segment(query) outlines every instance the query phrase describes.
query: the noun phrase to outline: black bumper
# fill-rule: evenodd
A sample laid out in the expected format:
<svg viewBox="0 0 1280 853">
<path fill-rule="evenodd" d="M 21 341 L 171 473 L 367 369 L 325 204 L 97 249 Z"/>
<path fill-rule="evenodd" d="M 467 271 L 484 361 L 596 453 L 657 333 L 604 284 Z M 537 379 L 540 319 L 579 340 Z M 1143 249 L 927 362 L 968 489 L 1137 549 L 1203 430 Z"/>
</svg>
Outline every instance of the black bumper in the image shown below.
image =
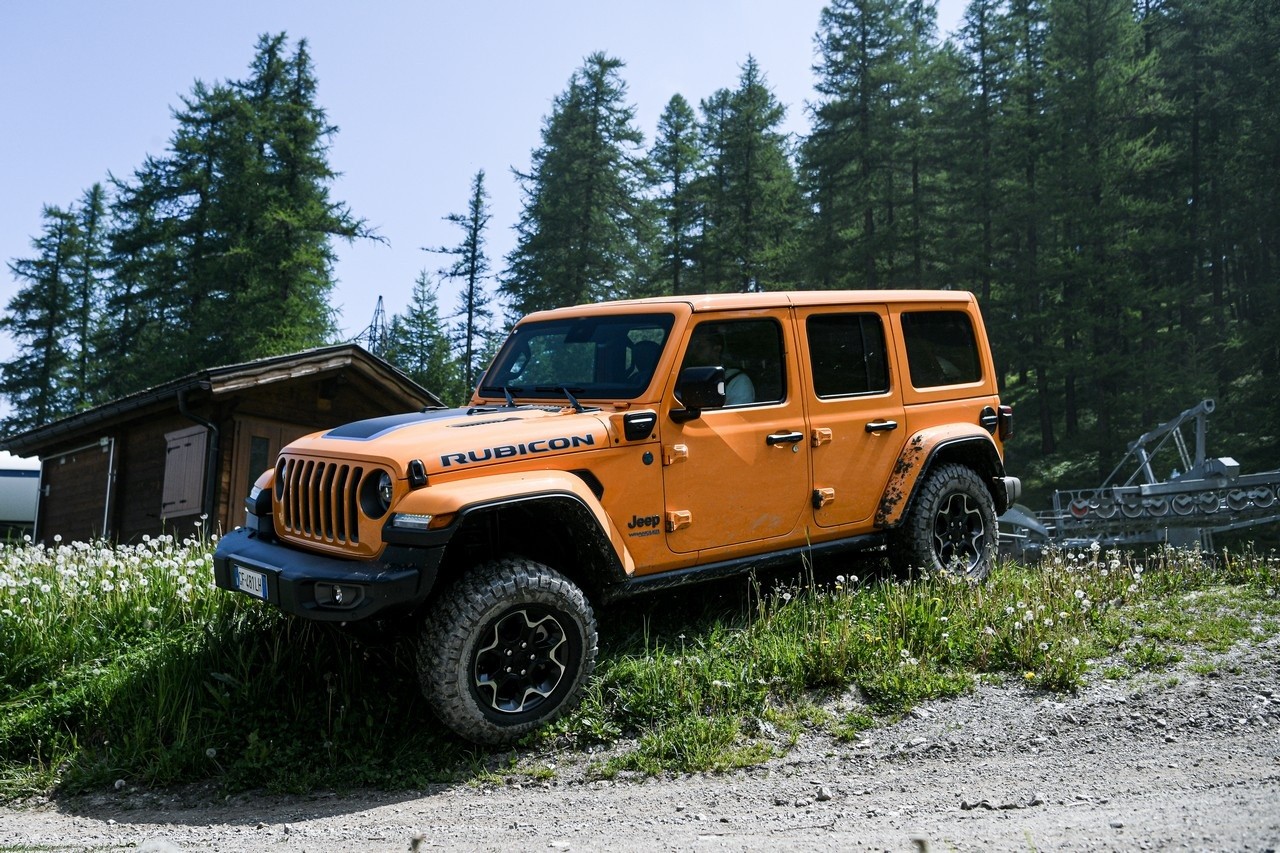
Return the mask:
<svg viewBox="0 0 1280 853">
<path fill-rule="evenodd" d="M 411 610 L 424 601 L 431 592 L 443 552 L 443 547 L 417 548 L 389 546 L 379 562 L 368 562 L 335 558 L 310 553 L 268 540 L 243 528 L 226 535 L 220 540 L 214 555 L 214 576 L 217 587 L 260 598 L 293 615 L 319 621 L 354 622 Z M 265 588 L 261 597 L 248 592 L 237 583 L 237 567 L 263 576 Z"/>
</svg>

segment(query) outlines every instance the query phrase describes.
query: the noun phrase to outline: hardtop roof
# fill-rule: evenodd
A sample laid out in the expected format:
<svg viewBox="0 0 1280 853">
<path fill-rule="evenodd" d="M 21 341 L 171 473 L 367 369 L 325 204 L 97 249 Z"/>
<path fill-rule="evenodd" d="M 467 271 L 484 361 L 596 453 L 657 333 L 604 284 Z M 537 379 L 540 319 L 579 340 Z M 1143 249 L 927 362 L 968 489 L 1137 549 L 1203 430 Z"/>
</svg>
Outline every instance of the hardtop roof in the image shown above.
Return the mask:
<svg viewBox="0 0 1280 853">
<path fill-rule="evenodd" d="M 833 290 L 777 291 L 753 293 L 730 293 L 666 296 L 583 304 L 531 313 L 527 319 L 552 319 L 563 316 L 597 312 L 612 313 L 620 309 L 635 308 L 656 308 L 664 306 L 685 305 L 694 313 L 719 311 L 838 305 L 933 302 L 949 302 L 964 304 L 975 302 L 973 294 L 967 291 L 904 289 L 900 290 Z"/>
</svg>

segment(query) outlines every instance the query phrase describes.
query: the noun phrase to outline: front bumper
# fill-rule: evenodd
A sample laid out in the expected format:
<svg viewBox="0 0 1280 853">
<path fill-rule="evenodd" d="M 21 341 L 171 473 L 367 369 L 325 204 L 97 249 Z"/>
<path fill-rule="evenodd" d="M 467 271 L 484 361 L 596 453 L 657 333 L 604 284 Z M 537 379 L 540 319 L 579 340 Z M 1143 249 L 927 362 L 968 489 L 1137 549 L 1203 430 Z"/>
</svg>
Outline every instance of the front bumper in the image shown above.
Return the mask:
<svg viewBox="0 0 1280 853">
<path fill-rule="evenodd" d="M 222 537 L 214 554 L 215 584 L 222 589 L 249 594 L 237 582 L 237 568 L 264 576 L 261 598 L 287 613 L 317 621 L 352 622 L 410 610 L 423 602 L 431 592 L 443 552 L 443 547 L 417 548 L 388 546 L 379 562 L 367 562 L 341 559 L 314 554 L 271 541 L 255 532 L 242 528 Z"/>
</svg>

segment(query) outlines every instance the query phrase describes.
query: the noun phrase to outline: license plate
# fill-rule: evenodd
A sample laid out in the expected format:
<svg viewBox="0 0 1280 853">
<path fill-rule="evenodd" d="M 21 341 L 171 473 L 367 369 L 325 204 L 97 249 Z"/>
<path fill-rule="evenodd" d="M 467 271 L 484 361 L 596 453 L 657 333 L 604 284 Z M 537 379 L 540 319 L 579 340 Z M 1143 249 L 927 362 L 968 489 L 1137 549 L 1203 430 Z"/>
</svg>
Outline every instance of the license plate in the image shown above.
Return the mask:
<svg viewBox="0 0 1280 853">
<path fill-rule="evenodd" d="M 266 574 L 236 565 L 235 570 L 235 586 L 239 590 L 255 597 L 266 600 L 267 596 Z"/>
</svg>

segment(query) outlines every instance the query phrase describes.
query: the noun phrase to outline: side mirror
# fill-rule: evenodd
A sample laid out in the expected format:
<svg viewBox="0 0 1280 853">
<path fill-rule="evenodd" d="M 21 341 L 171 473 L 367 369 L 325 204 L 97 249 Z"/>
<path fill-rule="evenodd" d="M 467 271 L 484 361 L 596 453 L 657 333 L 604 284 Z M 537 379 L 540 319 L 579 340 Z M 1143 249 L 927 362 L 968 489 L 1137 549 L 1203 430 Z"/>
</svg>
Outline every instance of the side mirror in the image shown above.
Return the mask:
<svg viewBox="0 0 1280 853">
<path fill-rule="evenodd" d="M 686 368 L 681 371 L 676 384 L 675 395 L 683 405 L 684 409 L 673 409 L 669 414 L 676 423 L 683 423 L 700 417 L 702 408 L 722 408 L 726 403 L 725 380 L 725 369 L 720 366 L 700 366 Z"/>
</svg>

